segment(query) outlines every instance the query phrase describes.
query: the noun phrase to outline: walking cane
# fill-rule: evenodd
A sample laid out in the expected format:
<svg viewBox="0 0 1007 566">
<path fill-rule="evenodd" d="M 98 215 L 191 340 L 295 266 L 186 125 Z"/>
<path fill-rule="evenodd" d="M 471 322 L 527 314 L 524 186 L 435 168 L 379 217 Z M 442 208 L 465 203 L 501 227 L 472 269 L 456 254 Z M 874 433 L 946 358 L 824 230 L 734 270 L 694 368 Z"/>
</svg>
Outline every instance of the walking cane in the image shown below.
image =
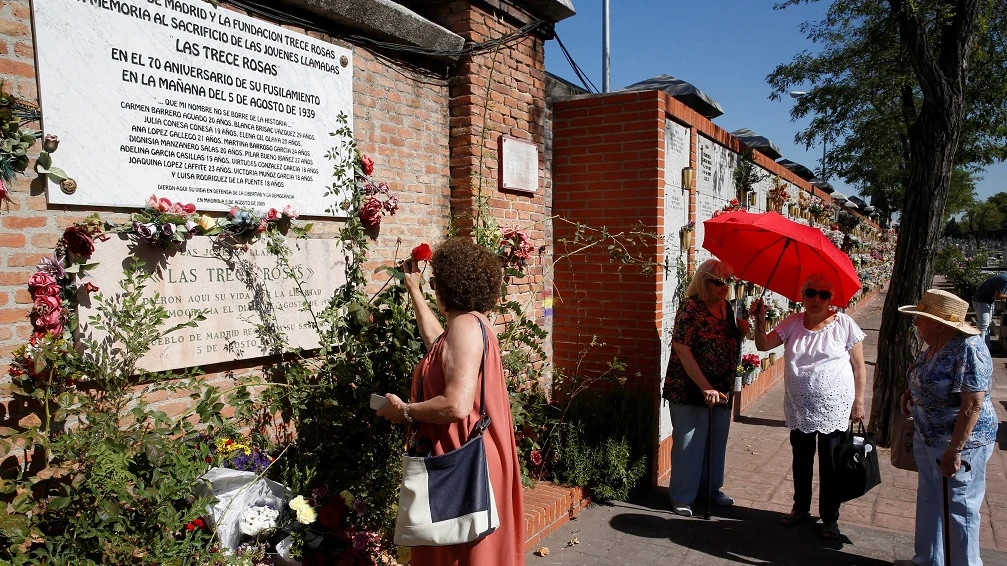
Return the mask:
<svg viewBox="0 0 1007 566">
<path fill-rule="evenodd" d="M 950 511 L 949 502 L 950 498 L 949 485 L 949 478 L 944 476 L 942 472 L 943 484 L 943 503 L 944 517 L 943 528 L 944 550 L 944 566 L 951 566 L 950 538 Z M 966 461 L 962 461 L 961 466 L 967 471 L 971 471 L 971 465 Z M 941 466 L 941 460 L 937 459 L 938 468 Z"/>
<path fill-rule="evenodd" d="M 713 434 L 713 405 L 708 405 L 708 421 L 707 444 L 706 456 L 707 470 L 708 493 L 706 510 L 704 516 L 704 520 L 710 520 L 711 516 L 712 498 L 712 460 Z"/>
</svg>

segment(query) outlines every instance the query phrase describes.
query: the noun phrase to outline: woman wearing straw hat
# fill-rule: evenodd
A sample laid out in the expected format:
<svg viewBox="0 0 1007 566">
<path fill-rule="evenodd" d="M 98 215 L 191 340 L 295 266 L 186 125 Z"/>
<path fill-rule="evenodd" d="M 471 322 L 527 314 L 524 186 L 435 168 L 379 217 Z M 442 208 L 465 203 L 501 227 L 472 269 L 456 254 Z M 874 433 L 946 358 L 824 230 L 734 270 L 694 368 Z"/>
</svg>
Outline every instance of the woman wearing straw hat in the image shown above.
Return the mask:
<svg viewBox="0 0 1007 566">
<path fill-rule="evenodd" d="M 964 322 L 969 303 L 946 291 L 930 289 L 918 304 L 900 307 L 899 311 L 913 316 L 918 337 L 928 345 L 908 371 L 909 386 L 901 398 L 902 414 L 912 413 L 915 423 L 914 455 L 919 471 L 917 498 L 914 559 L 900 564 L 947 566 L 954 564 L 981 565 L 979 542 L 980 519 L 979 510 L 984 499 L 986 462 L 991 456 L 997 429 L 997 421 L 989 394 L 992 382 L 992 360 L 978 329 Z M 944 534 L 944 510 L 950 511 L 950 529 Z M 949 497 L 948 506 L 944 507 L 945 497 Z M 946 549 L 943 540 L 951 540 Z"/>
</svg>

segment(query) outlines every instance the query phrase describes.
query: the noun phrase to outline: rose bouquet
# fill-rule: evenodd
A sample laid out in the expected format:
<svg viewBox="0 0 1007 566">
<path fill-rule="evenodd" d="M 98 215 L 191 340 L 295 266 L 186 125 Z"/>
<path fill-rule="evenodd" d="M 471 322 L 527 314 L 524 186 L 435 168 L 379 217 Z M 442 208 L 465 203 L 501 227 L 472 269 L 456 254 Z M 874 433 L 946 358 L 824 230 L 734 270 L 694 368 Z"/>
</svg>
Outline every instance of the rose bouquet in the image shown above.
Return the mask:
<svg viewBox="0 0 1007 566">
<path fill-rule="evenodd" d="M 508 229 L 503 232 L 501 240 L 497 250 L 497 254 L 503 261 L 506 266 L 515 267 L 520 269 L 526 266 L 536 248 L 527 234 L 524 230 L 514 229 Z"/>
<path fill-rule="evenodd" d="M 227 217 L 217 222 L 218 230 L 210 229 L 203 233 L 209 235 L 224 232 L 240 238 L 249 238 L 266 231 L 269 226 L 274 224 L 283 229 L 289 228 L 292 220 L 298 218 L 298 213 L 288 204 L 282 209 L 271 208 L 264 212 L 248 208 L 232 207 Z"/>
<path fill-rule="evenodd" d="M 144 210 L 131 216 L 132 226 L 132 231 L 144 241 L 150 245 L 166 248 L 173 248 L 184 242 L 200 231 L 200 226 L 196 220 L 196 208 L 194 204 L 173 202 L 166 198 L 151 194 L 148 198 Z"/>
<path fill-rule="evenodd" d="M 380 225 L 382 219 L 385 214 L 394 215 L 399 207 L 398 199 L 390 193 L 390 189 L 387 183 L 375 181 L 371 176 L 374 170 L 374 161 L 366 155 L 361 155 L 355 165 L 355 181 L 363 197 L 358 216 L 364 226 L 370 228 Z"/>
<path fill-rule="evenodd" d="M 737 368 L 737 372 L 740 374 L 746 374 L 759 368 L 761 364 L 761 361 L 758 355 L 754 353 L 750 353 L 742 356 L 741 361 Z"/>
</svg>

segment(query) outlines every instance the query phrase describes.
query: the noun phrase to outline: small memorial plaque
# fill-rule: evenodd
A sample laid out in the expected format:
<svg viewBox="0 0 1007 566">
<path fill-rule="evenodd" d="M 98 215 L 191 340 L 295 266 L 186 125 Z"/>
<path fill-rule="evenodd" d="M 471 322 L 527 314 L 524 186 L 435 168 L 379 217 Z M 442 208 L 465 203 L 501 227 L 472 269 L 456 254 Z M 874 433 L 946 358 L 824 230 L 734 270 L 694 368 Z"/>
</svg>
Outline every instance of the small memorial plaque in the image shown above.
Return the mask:
<svg viewBox="0 0 1007 566">
<path fill-rule="evenodd" d="M 345 278 L 343 255 L 338 241 L 314 239 L 287 240 L 291 251 L 290 264 L 299 275 L 296 280 L 287 276 L 276 257 L 267 251 L 263 240 L 251 245 L 248 251 L 231 254 L 215 248 L 213 237 L 193 237 L 181 251 L 172 253 L 122 238 L 96 243 L 91 260 L 100 264 L 90 272 L 105 297 L 119 293 L 124 266 L 135 257 L 156 273 L 146 289 L 147 301 L 156 299 L 170 313 L 165 328 L 188 321 L 200 311 L 207 318 L 194 328 L 185 328 L 165 336 L 141 359 L 139 367 L 151 371 L 163 371 L 259 357 L 275 354 L 259 335 L 256 325 L 264 321 L 274 324 L 285 336 L 290 347 L 308 349 L 318 347 L 318 337 L 311 324 L 313 315 L 303 308 L 306 302 L 316 314 L 321 312 Z M 78 311 L 82 333 L 91 333 L 99 342 L 103 337 L 86 325 L 90 316 L 98 312 L 82 293 Z"/>
<path fill-rule="evenodd" d="M 535 193 L 538 187 L 538 148 L 536 144 L 519 140 L 505 136 L 500 136 L 500 169 L 499 176 L 501 189 Z"/>
<path fill-rule="evenodd" d="M 136 207 L 152 192 L 175 201 L 193 202 L 199 210 L 227 210 L 233 205 L 261 208 L 293 206 L 303 215 L 327 215 L 326 209 L 339 198 L 325 198 L 325 180 L 333 165 L 324 157 L 334 143 L 329 134 L 338 129 L 337 115 L 346 114 L 352 130 L 352 51 L 200 0 L 131 0 L 117 1 L 39 0 L 32 2 L 39 90 L 44 110 L 44 133 L 58 135 L 62 143 L 52 162 L 77 181 L 78 191 L 67 195 L 52 183 L 47 194 L 51 203 L 88 206 Z"/>
</svg>

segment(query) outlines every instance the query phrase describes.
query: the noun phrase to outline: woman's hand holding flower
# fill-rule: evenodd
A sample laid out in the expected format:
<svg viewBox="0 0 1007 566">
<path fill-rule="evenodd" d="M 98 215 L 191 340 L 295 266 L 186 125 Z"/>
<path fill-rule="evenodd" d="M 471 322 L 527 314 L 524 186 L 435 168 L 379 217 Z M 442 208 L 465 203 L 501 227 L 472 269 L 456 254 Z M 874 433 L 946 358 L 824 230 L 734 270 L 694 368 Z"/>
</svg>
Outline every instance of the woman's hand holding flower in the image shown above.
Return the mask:
<svg viewBox="0 0 1007 566">
<path fill-rule="evenodd" d="M 417 261 L 411 258 L 401 263 L 401 268 L 404 274 L 403 282 L 405 285 L 408 291 L 417 291 L 419 288 L 421 276 Z"/>
</svg>

